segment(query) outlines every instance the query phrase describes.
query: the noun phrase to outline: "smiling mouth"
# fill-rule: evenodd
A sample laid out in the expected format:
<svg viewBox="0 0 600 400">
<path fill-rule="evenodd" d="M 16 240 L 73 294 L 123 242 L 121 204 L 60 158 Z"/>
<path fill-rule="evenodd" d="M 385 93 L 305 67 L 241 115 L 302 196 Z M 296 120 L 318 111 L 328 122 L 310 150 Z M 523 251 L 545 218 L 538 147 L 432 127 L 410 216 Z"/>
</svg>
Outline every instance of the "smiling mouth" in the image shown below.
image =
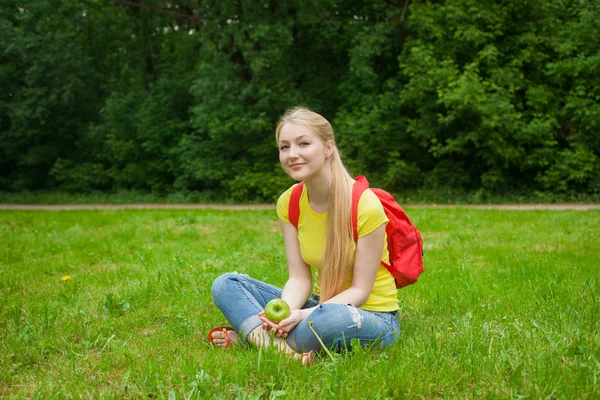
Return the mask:
<svg viewBox="0 0 600 400">
<path fill-rule="evenodd" d="M 303 163 L 297 163 L 299 164 L 294 164 L 290 165 L 290 168 L 295 169 L 297 169 L 303 166 L 304 165 L 306 164 Z"/>
</svg>

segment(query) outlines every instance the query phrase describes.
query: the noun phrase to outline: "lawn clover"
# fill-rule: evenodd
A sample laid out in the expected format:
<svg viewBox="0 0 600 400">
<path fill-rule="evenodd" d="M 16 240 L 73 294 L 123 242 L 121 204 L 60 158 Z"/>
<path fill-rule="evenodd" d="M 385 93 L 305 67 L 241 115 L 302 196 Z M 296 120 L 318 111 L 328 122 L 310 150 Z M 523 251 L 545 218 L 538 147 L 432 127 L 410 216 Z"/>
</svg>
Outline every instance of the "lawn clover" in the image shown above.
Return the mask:
<svg viewBox="0 0 600 400">
<path fill-rule="evenodd" d="M 72 278 L 68 275 L 66 275 L 62 277 L 61 280 L 62 281 L 67 281 L 71 279 Z"/>
</svg>

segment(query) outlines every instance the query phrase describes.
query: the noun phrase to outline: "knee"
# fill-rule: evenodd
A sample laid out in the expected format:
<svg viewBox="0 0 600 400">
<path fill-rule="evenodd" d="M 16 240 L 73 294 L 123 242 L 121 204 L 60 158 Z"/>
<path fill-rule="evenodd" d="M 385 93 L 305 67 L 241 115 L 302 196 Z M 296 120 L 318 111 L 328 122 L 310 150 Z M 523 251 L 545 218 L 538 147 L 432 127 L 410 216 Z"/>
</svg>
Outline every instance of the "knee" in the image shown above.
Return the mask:
<svg viewBox="0 0 600 400">
<path fill-rule="evenodd" d="M 300 324 L 298 325 L 293 333 L 293 339 L 291 345 L 296 351 L 302 352 L 311 350 L 320 351 L 321 345 L 316 336 L 318 336 L 327 348 L 331 348 L 336 347 L 337 341 L 343 329 L 338 322 L 338 318 L 343 306 L 338 304 L 321 304 Z"/>
<path fill-rule="evenodd" d="M 226 273 L 221 275 L 214 280 L 211 289 L 212 296 L 217 304 L 218 300 L 230 293 L 231 286 L 236 280 L 236 276 L 239 274 L 233 273 Z"/>
<path fill-rule="evenodd" d="M 320 337 L 325 337 L 330 340 L 329 336 L 335 335 L 340 328 L 338 322 L 340 313 L 345 306 L 338 304 L 321 304 L 308 316 L 306 320 Z"/>
<path fill-rule="evenodd" d="M 339 312 L 339 309 L 341 305 L 337 304 L 333 304 L 325 303 L 326 304 L 321 304 L 317 306 L 314 310 L 308 317 L 309 320 L 313 321 L 313 323 L 318 323 L 327 320 L 329 315 L 333 313 Z"/>
<path fill-rule="evenodd" d="M 364 320 L 357 308 L 348 304 L 321 304 L 308 316 L 307 321 L 311 321 L 312 328 L 322 337 L 328 338 L 328 340 L 333 340 L 338 337 L 343 332 L 348 332 L 361 329 Z"/>
</svg>

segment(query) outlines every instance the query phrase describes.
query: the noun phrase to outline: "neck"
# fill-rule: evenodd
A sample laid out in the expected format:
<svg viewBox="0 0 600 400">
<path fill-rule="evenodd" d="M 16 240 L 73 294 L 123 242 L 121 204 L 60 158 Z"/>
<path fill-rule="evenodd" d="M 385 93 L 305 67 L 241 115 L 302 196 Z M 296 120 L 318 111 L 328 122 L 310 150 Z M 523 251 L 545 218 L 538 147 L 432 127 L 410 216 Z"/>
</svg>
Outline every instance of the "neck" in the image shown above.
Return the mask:
<svg viewBox="0 0 600 400">
<path fill-rule="evenodd" d="M 326 210 L 328 208 L 330 192 L 331 192 L 331 173 L 329 170 L 328 173 L 323 176 L 315 177 L 310 180 L 305 180 L 304 183 L 307 189 L 310 202 L 313 208 L 324 209 Z"/>
</svg>

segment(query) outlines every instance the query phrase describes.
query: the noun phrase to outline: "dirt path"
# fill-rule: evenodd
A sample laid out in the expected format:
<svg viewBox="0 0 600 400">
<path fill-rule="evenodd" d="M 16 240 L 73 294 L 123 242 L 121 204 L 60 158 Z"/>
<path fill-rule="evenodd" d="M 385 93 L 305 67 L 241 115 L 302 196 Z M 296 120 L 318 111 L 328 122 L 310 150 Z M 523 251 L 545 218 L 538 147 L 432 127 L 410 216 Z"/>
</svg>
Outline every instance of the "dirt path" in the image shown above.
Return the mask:
<svg viewBox="0 0 600 400">
<path fill-rule="evenodd" d="M 107 210 L 130 209 L 209 209 L 232 210 L 274 210 L 276 206 L 271 204 L 255 205 L 229 205 L 207 204 L 75 204 L 53 205 L 0 204 L 0 210 L 43 210 L 52 211 L 75 210 Z M 517 210 L 529 211 L 530 210 L 577 210 L 581 211 L 596 210 L 600 210 L 600 204 L 509 204 L 495 205 L 491 204 L 487 205 L 443 205 L 429 204 L 427 205 L 406 205 L 405 208 L 458 208 L 460 207 L 478 209 Z"/>
</svg>

